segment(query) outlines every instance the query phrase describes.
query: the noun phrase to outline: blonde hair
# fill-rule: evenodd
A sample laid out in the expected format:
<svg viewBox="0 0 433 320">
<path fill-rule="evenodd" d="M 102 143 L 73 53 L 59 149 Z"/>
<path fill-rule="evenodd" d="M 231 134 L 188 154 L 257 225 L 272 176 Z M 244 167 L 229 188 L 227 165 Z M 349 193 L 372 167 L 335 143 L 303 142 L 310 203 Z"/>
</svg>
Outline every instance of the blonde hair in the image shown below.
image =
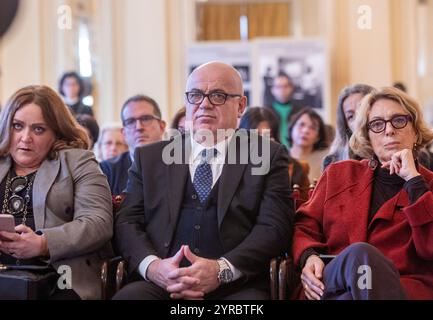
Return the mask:
<svg viewBox="0 0 433 320">
<path fill-rule="evenodd" d="M 89 143 L 89 139 L 86 132 L 82 129 L 60 97 L 54 90 L 47 86 L 27 86 L 14 93 L 7 103 L 0 117 L 0 156 L 8 155 L 11 142 L 12 128 L 13 119 L 17 110 L 31 103 L 38 105 L 41 109 L 44 120 L 50 129 L 54 132 L 56 139 L 52 147 L 47 156 L 50 159 L 54 159 L 58 156 L 58 151 L 73 148 L 88 149 Z"/>
<path fill-rule="evenodd" d="M 350 140 L 349 144 L 354 153 L 364 158 L 370 159 L 375 155 L 368 134 L 368 119 L 373 105 L 378 101 L 384 99 L 393 101 L 404 107 L 402 108 L 411 115 L 413 127 L 417 136 L 417 142 L 418 147 L 422 148 L 428 144 L 433 140 L 433 132 L 424 119 L 420 106 L 414 99 L 404 92 L 398 89 L 391 87 L 385 87 L 378 90 L 374 90 L 363 98 L 361 105 L 356 115 L 354 132 Z"/>
<path fill-rule="evenodd" d="M 116 131 L 121 132 L 122 127 L 121 124 L 117 123 L 108 123 L 103 126 L 100 131 L 98 140 L 97 141 L 100 145 L 102 142 L 103 137 L 106 132 L 114 132 Z"/>
</svg>

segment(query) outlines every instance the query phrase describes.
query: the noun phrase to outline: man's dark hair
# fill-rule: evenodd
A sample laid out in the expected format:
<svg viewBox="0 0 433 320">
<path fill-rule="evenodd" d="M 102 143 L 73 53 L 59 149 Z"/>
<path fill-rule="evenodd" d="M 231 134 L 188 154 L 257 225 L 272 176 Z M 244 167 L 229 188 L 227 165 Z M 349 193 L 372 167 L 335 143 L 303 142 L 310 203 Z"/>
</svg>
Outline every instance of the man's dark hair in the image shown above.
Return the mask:
<svg viewBox="0 0 433 320">
<path fill-rule="evenodd" d="M 155 100 L 150 97 L 146 95 L 138 94 L 127 99 L 124 103 L 121 109 L 121 114 L 120 114 L 122 122 L 123 123 L 125 119 L 124 120 L 123 114 L 124 110 L 129 103 L 134 102 L 139 102 L 143 101 L 148 103 L 152 105 L 153 109 L 153 113 L 155 117 L 156 115 L 160 120 L 162 117 L 161 112 L 158 104 Z"/>
<path fill-rule="evenodd" d="M 96 120 L 93 116 L 85 114 L 80 114 L 76 116 L 76 118 L 77 122 L 82 126 L 88 129 L 91 135 L 92 143 L 92 148 L 98 139 L 99 135 L 99 126 Z"/>
</svg>

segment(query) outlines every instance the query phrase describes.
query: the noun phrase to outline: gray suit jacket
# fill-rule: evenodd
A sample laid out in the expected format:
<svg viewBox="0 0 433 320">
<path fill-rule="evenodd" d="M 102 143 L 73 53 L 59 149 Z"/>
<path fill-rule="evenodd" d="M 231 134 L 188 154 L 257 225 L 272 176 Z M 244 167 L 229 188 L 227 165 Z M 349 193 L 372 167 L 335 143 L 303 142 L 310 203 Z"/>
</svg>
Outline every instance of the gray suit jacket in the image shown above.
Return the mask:
<svg viewBox="0 0 433 320">
<path fill-rule="evenodd" d="M 62 265 L 70 266 L 72 273 L 72 288 L 83 299 L 97 299 L 101 297 L 100 282 L 100 271 L 101 261 L 110 251 L 109 241 L 113 233 L 113 224 L 111 194 L 106 178 L 102 173 L 92 152 L 79 149 L 60 150 L 58 159 L 44 161 L 38 170 L 35 179 L 33 189 L 33 210 L 36 230 L 40 230 L 45 234 L 50 254 L 49 263 L 56 269 Z M 6 177 L 11 165 L 11 157 L 1 157 L 0 162 L 0 182 Z"/>
</svg>

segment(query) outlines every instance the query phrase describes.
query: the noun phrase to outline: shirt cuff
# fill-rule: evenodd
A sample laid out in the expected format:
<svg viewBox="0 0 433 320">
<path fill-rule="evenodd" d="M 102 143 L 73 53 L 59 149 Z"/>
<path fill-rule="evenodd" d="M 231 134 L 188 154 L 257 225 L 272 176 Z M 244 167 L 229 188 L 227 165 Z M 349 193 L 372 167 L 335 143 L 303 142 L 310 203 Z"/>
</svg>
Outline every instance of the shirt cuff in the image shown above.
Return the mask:
<svg viewBox="0 0 433 320">
<path fill-rule="evenodd" d="M 149 282 L 148 278 L 147 277 L 147 270 L 150 264 L 154 261 L 159 259 L 157 256 L 153 255 L 149 255 L 139 264 L 138 269 L 139 274 L 144 278 L 144 280 Z"/>
<path fill-rule="evenodd" d="M 235 268 L 226 258 L 222 257 L 221 257 L 228 265 L 233 274 L 233 278 L 232 281 L 234 281 L 242 277 L 243 276 L 242 272 Z"/>
<path fill-rule="evenodd" d="M 319 256 L 319 253 L 313 248 L 307 248 L 302 254 L 300 258 L 299 266 L 301 271 L 303 269 L 307 260 L 311 255 L 315 255 Z"/>
</svg>

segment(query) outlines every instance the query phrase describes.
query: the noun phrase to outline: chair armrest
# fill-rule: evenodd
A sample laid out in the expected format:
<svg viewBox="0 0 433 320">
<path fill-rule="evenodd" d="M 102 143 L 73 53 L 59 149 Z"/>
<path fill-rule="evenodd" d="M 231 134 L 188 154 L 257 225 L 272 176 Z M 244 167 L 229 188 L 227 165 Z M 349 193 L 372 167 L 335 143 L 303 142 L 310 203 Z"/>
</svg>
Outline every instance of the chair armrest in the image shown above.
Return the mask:
<svg viewBox="0 0 433 320">
<path fill-rule="evenodd" d="M 290 298 L 300 282 L 300 275 L 295 269 L 292 257 L 289 256 L 282 259 L 279 265 L 278 280 L 278 300 L 286 300 Z"/>
<path fill-rule="evenodd" d="M 117 291 L 115 286 L 116 282 L 116 272 L 118 265 L 123 259 L 122 257 L 118 256 L 113 258 L 104 260 L 101 266 L 101 286 L 102 300 L 109 300 Z"/>
<path fill-rule="evenodd" d="M 279 264 L 281 259 L 280 257 L 276 257 L 271 260 L 270 265 L 270 284 L 271 300 L 277 300 L 278 298 L 278 276 Z"/>
<path fill-rule="evenodd" d="M 126 262 L 127 261 L 123 260 L 118 263 L 116 271 L 116 291 L 114 292 L 117 292 L 126 284 L 127 276 Z"/>
</svg>

